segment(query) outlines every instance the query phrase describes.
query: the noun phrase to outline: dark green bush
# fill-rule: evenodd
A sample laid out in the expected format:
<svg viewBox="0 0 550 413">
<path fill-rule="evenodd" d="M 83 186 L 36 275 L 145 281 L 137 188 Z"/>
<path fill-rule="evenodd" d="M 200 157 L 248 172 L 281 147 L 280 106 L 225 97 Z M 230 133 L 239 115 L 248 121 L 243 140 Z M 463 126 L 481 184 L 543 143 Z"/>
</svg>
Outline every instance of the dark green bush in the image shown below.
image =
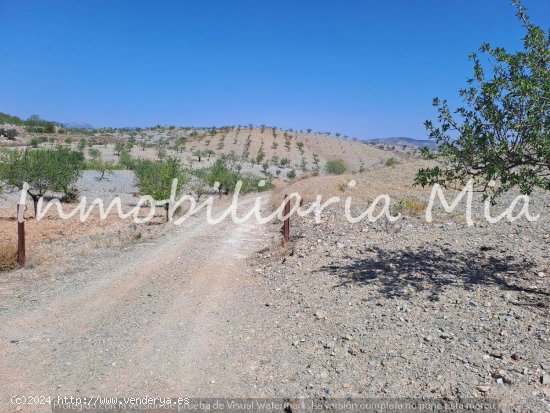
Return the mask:
<svg viewBox="0 0 550 413">
<path fill-rule="evenodd" d="M 329 174 L 337 175 L 341 175 L 347 172 L 348 169 L 346 164 L 345 163 L 342 159 L 337 158 L 327 161 L 327 162 L 325 166 L 325 171 Z"/>
</svg>

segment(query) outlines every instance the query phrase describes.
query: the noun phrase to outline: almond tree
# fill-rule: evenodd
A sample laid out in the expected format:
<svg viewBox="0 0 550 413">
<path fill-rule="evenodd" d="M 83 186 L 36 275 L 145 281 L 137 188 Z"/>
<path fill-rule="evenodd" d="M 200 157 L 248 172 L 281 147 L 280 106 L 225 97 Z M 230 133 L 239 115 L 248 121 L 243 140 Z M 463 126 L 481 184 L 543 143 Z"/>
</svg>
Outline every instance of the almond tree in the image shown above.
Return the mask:
<svg viewBox="0 0 550 413">
<path fill-rule="evenodd" d="M 185 175 L 181 167 L 180 162 L 176 157 L 169 156 L 163 160 L 154 161 L 148 160 L 140 160 L 134 170 L 138 188 L 142 194 L 151 196 L 156 201 L 169 200 L 171 193 L 173 180 L 177 179 L 176 196 L 180 193 L 184 183 Z M 169 204 L 168 202 L 164 204 L 166 214 L 167 223 L 169 219 Z"/>
<path fill-rule="evenodd" d="M 431 139 L 435 139 L 440 149 L 440 165 L 419 170 L 415 182 L 423 186 L 437 183 L 445 187 L 463 186 L 468 180 L 473 179 L 477 190 L 487 196 L 491 195 L 493 200 L 502 193 L 516 187 L 524 194 L 530 194 L 535 188 L 550 189 L 550 33 L 532 24 L 519 0 L 515 0 L 517 15 L 526 32 L 523 42 L 523 50 L 511 53 L 500 47 L 492 47 L 484 42 L 479 51 L 488 58 L 489 65 L 484 65 L 476 53 L 470 56 L 474 66 L 474 77 L 468 81 L 469 85 L 459 92 L 466 104 L 452 112 L 445 100 L 433 99 L 439 115 L 437 125 L 430 121 L 424 122 Z"/>
<path fill-rule="evenodd" d="M 6 151 L 0 154 L 0 179 L 10 190 L 22 190 L 26 182 L 28 186 L 27 194 L 33 199 L 34 212 L 36 217 L 38 200 L 48 192 L 63 192 L 66 198 L 70 197 L 73 185 L 80 175 L 82 167 L 82 154 L 61 146 L 54 148 L 21 151 L 17 150 Z"/>
</svg>

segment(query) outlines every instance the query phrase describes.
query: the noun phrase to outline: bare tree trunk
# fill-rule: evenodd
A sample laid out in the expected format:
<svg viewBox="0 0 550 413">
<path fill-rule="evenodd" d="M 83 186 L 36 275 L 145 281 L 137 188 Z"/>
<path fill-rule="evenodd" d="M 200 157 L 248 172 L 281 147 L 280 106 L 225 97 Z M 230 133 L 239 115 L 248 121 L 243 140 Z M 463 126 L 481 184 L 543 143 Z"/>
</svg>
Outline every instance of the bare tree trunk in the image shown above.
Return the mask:
<svg viewBox="0 0 550 413">
<path fill-rule="evenodd" d="M 34 216 L 36 220 L 37 215 L 38 201 L 40 197 L 39 195 L 32 194 L 28 192 L 27 192 L 31 197 L 33 202 L 34 212 Z"/>
</svg>

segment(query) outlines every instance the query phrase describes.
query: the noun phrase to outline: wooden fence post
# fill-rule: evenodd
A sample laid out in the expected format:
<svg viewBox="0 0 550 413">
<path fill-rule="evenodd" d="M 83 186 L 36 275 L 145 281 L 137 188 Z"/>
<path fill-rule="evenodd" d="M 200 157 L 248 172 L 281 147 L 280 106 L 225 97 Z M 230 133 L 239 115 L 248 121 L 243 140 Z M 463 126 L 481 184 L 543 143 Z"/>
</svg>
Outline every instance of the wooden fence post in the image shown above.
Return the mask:
<svg viewBox="0 0 550 413">
<path fill-rule="evenodd" d="M 27 205 L 18 204 L 17 207 L 18 236 L 18 243 L 17 262 L 19 266 L 23 267 L 25 264 L 25 240 L 24 217 L 24 213 Z"/>
<path fill-rule="evenodd" d="M 285 246 L 287 245 L 289 241 L 290 225 L 290 200 L 288 196 L 289 195 L 285 195 L 284 202 L 285 202 L 284 207 L 284 216 L 285 218 L 283 222 L 283 245 Z"/>
</svg>

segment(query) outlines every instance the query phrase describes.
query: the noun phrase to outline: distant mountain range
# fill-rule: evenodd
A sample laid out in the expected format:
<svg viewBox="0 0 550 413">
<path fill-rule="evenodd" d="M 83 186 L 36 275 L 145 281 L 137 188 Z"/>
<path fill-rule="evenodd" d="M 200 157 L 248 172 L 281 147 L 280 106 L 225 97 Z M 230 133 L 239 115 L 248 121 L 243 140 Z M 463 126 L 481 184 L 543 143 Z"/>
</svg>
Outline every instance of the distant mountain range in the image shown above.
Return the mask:
<svg viewBox="0 0 550 413">
<path fill-rule="evenodd" d="M 376 144 L 380 144 L 400 146 L 406 145 L 407 146 L 417 148 L 427 147 L 430 149 L 437 149 L 438 147 L 435 141 L 431 140 L 423 139 L 416 139 L 408 137 L 387 137 L 389 138 L 366 139 L 366 142 Z"/>
<path fill-rule="evenodd" d="M 67 128 L 78 129 L 93 129 L 95 128 L 91 125 L 84 122 L 81 122 L 78 121 L 74 122 L 64 123 L 63 126 Z"/>
</svg>

